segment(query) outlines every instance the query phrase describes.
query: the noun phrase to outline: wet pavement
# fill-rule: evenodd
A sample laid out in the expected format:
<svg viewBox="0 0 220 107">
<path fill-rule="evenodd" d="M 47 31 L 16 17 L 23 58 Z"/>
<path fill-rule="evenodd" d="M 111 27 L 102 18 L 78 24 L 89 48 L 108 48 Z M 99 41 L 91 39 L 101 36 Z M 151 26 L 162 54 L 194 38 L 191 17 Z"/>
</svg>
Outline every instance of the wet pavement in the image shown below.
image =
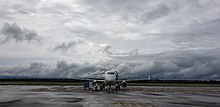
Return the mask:
<svg viewBox="0 0 220 107">
<path fill-rule="evenodd" d="M 191 106 L 196 107 L 220 107 L 220 87 L 145 87 L 140 86 L 138 87 L 130 86 L 126 89 L 123 90 L 110 92 L 106 91 L 96 91 L 98 92 L 90 91 L 85 91 L 82 87 L 78 86 L 12 86 L 0 86 L 0 107 L 119 107 L 123 106 L 138 107 L 165 107 L 169 106 L 180 107 L 187 107 Z"/>
</svg>

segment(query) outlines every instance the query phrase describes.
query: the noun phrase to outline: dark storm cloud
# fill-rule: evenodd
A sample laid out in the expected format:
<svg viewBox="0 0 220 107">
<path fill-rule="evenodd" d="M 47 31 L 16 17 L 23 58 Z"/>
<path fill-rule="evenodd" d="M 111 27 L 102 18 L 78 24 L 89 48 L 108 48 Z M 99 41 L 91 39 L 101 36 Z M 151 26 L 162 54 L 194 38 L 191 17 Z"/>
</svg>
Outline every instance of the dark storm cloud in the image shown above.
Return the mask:
<svg viewBox="0 0 220 107">
<path fill-rule="evenodd" d="M 0 73 L 1 76 L 20 76 L 43 77 L 57 77 L 70 78 L 89 77 L 93 77 L 100 76 L 104 73 L 105 69 L 112 69 L 116 68 L 120 75 L 120 78 L 129 78 L 144 79 L 151 75 L 152 79 L 220 79 L 220 71 L 219 73 L 220 67 L 219 68 L 220 60 L 220 56 L 212 56 L 220 51 L 218 50 L 212 50 L 203 54 L 195 52 L 186 52 L 184 51 L 172 53 L 166 53 L 158 55 L 159 54 L 151 55 L 142 55 L 142 57 L 151 57 L 147 59 L 149 60 L 144 59 L 143 63 L 132 62 L 128 63 L 125 59 L 124 62 L 117 62 L 111 63 L 111 61 L 93 64 L 87 63 L 80 64 L 72 63 L 68 63 L 65 61 L 58 61 L 55 66 L 51 66 L 40 63 L 31 63 L 30 66 L 23 67 L 21 66 L 1 66 Z M 138 57 L 139 55 L 135 56 Z"/>
<path fill-rule="evenodd" d="M 155 21 L 161 18 L 165 17 L 171 13 L 174 12 L 179 9 L 179 6 L 182 2 L 169 1 L 171 2 L 164 1 L 142 0 L 133 1 L 133 0 L 126 1 L 128 0 L 119 0 L 121 1 L 115 0 L 104 0 L 100 2 L 99 0 L 90 1 L 88 0 L 83 0 L 79 2 L 89 7 L 91 11 L 96 11 L 97 13 L 106 14 L 107 16 L 112 15 L 119 15 L 123 21 L 126 21 L 130 23 L 130 22 L 138 24 L 146 24 L 146 23 Z"/>
<path fill-rule="evenodd" d="M 142 58 L 143 61 L 138 64 L 133 63 L 126 63 L 126 59 L 129 60 L 134 60 L 141 61 L 136 58 L 124 58 L 124 62 L 117 67 L 118 70 L 121 75 L 125 77 L 138 78 L 147 78 L 149 74 L 150 75 L 155 79 L 219 79 L 220 77 L 220 72 L 218 72 L 220 69 L 219 65 L 220 63 L 220 59 L 219 54 L 217 57 L 216 55 L 219 51 L 220 50 L 216 50 L 212 51 L 204 52 L 199 52 L 193 51 L 195 52 L 185 51 L 173 52 L 158 54 L 152 55 L 138 56 Z"/>
<path fill-rule="evenodd" d="M 91 64 L 87 63 L 79 64 L 75 64 L 73 63 L 69 64 L 65 61 L 59 61 L 56 66 L 55 71 L 52 75 L 55 75 L 52 77 L 65 77 L 72 78 L 76 77 L 74 78 L 81 77 L 92 77 L 97 74 L 101 72 L 98 72 L 105 67 L 99 66 L 98 66 Z"/>
<path fill-rule="evenodd" d="M 72 41 L 64 42 L 60 44 L 59 43 L 56 47 L 55 45 L 54 51 L 57 51 L 66 52 L 70 49 L 75 47 L 77 45 L 83 44 L 86 42 L 79 40 L 77 41 Z"/>
<path fill-rule="evenodd" d="M 154 21 L 163 17 L 167 16 L 170 12 L 171 11 L 169 7 L 164 5 L 160 5 L 162 6 L 158 6 L 156 9 L 152 10 L 149 12 L 144 13 L 141 17 L 141 18 L 143 22 L 144 23 L 145 23 L 149 22 Z"/>
<path fill-rule="evenodd" d="M 86 39 L 93 42 L 106 42 L 112 46 L 117 47 L 122 46 L 122 48 L 128 47 L 137 48 L 149 48 L 153 43 L 155 48 L 171 48 L 182 49 L 202 47 L 212 47 L 213 45 L 218 46 L 215 44 L 219 39 L 218 35 L 220 30 L 216 30 L 219 28 L 218 23 L 219 16 L 217 11 L 219 2 L 214 0 L 213 1 L 199 0 L 190 1 L 190 0 L 179 1 L 171 0 L 166 1 L 158 0 L 140 0 L 134 1 L 120 0 L 122 1 L 114 0 L 105 0 L 101 1 L 97 0 L 92 1 L 86 0 L 76 2 L 85 7 L 83 12 L 73 12 L 73 16 L 69 19 L 67 19 L 65 24 L 69 26 L 68 30 L 76 36 Z M 132 41 L 126 45 L 120 45 L 121 42 L 126 42 L 128 39 Z M 131 43 L 138 39 L 140 41 L 146 41 L 145 43 L 139 42 L 133 44 Z M 158 33 L 159 36 L 150 37 L 149 34 L 153 35 Z M 155 42 L 150 41 L 149 38 L 155 38 L 154 40 Z M 163 45 L 157 43 L 165 43 Z M 140 35 L 145 35 L 144 37 Z M 211 42 L 214 40 L 216 42 Z"/>
<path fill-rule="evenodd" d="M 3 34 L 4 38 L 2 41 L 2 43 L 4 43 L 14 40 L 17 42 L 30 42 L 28 43 L 35 42 L 41 42 L 42 37 L 38 35 L 36 31 L 32 29 L 30 30 L 26 28 L 22 27 L 21 27 L 15 23 L 11 24 L 7 23 L 4 23 L 1 32 Z"/>
<path fill-rule="evenodd" d="M 33 62 L 35 63 L 31 63 L 30 66 L 2 66 L 0 67 L 1 69 L 0 71 L 1 75 L 8 76 L 24 76 L 39 77 L 44 77 L 51 71 L 47 71 L 51 69 L 47 66 L 41 63 Z"/>
<path fill-rule="evenodd" d="M 57 64 L 52 66 L 40 63 L 31 63 L 30 66 L 0 66 L 0 75 L 47 77 L 65 77 L 72 78 L 90 76 L 103 73 L 102 69 L 111 68 L 116 68 L 122 77 L 133 78 L 146 78 L 150 74 L 153 79 L 220 79 L 219 67 L 220 61 L 219 50 L 220 42 L 220 23 L 219 0 L 185 0 L 183 1 L 171 0 L 96 0 L 58 1 L 40 0 L 5 0 L 0 2 L 0 18 L 3 19 L 2 22 L 16 22 L 23 25 L 33 26 L 36 30 L 31 30 L 32 28 L 25 28 L 21 27 L 15 23 L 11 24 L 5 23 L 2 30 L 1 38 L 4 43 L 13 41 L 22 42 L 34 42 L 39 41 L 41 37 L 35 31 L 43 32 L 47 40 L 47 47 L 52 47 L 53 52 L 49 53 L 42 49 L 43 59 L 36 58 L 36 54 L 32 55 L 37 61 L 41 61 L 45 60 L 49 61 L 52 59 L 45 59 L 49 56 L 53 56 L 55 60 L 63 60 L 63 57 L 76 60 L 76 62 L 89 60 L 91 63 L 77 64 L 64 61 L 58 61 Z M 39 50 L 34 51 L 28 51 L 31 49 L 22 49 L 27 51 L 18 52 L 17 44 L 13 44 L 5 47 L 0 47 L 2 51 L 0 54 L 5 60 L 0 63 L 4 65 L 10 59 L 14 60 L 21 57 L 18 53 L 22 54 L 26 53 L 24 59 L 13 62 L 17 64 L 20 62 L 26 61 L 30 62 L 31 59 L 26 57 L 26 54 L 30 54 L 37 53 L 38 55 Z M 78 38 L 84 41 L 74 41 L 60 42 L 66 40 L 72 40 Z M 62 57 L 55 53 L 62 52 Z M 96 60 L 102 60 L 95 64 Z M 58 45 L 54 44 L 55 41 Z M 27 24 L 34 23 L 31 25 Z"/>
<path fill-rule="evenodd" d="M 103 69 L 105 68 L 101 66 L 97 66 L 87 63 L 80 64 L 72 63 L 68 63 L 65 61 L 58 61 L 56 65 L 57 66 L 52 66 L 46 65 L 42 63 L 33 62 L 28 66 L 1 66 L 0 72 L 0 76 L 23 76 L 34 77 L 53 78 L 73 78 L 86 77 L 90 76 L 91 77 L 96 75 L 99 74 L 101 69 Z"/>
</svg>

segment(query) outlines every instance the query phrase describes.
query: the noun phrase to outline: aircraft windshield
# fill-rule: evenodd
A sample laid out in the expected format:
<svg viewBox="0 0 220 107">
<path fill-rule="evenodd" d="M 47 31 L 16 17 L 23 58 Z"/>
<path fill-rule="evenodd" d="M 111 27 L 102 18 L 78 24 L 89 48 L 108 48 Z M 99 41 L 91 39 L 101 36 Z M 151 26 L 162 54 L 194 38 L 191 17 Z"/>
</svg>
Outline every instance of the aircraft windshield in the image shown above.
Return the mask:
<svg viewBox="0 0 220 107">
<path fill-rule="evenodd" d="M 115 72 L 107 72 L 107 74 L 115 74 Z"/>
</svg>

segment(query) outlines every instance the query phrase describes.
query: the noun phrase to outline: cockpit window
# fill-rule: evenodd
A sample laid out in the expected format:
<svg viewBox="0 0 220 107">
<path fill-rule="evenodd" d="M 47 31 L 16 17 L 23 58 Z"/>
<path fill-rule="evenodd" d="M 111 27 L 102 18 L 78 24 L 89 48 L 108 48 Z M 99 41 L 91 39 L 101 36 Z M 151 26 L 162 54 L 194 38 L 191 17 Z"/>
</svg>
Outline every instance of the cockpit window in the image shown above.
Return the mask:
<svg viewBox="0 0 220 107">
<path fill-rule="evenodd" d="M 115 74 L 115 72 L 107 72 L 107 74 Z"/>
</svg>

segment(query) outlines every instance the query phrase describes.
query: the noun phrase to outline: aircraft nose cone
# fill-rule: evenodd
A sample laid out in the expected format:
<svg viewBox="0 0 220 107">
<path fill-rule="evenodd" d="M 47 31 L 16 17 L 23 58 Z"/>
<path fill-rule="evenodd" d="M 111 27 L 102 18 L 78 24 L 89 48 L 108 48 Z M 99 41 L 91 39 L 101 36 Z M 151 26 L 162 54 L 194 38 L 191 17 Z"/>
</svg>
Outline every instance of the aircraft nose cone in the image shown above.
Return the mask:
<svg viewBox="0 0 220 107">
<path fill-rule="evenodd" d="M 106 75 L 105 78 L 106 81 L 115 81 L 116 80 L 116 76 L 114 75 Z"/>
</svg>

